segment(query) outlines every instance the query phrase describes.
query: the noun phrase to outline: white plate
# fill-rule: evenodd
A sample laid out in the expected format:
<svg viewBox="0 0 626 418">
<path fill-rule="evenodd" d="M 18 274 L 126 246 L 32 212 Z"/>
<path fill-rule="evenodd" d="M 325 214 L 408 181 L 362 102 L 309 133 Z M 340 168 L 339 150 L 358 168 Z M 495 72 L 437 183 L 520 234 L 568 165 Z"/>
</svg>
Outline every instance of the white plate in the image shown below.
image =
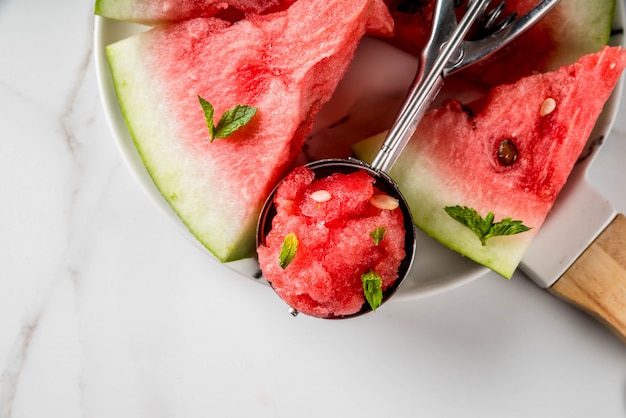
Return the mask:
<svg viewBox="0 0 626 418">
<path fill-rule="evenodd" d="M 348 146 L 340 140 L 350 131 L 352 137 L 364 138 L 389 126 L 394 111 L 407 90 L 416 69 L 416 59 L 378 40 L 366 38 L 361 44 L 350 70 L 337 89 L 333 98 L 318 115 L 311 139 L 312 146 L 307 149 L 308 155 L 317 158 L 328 156 L 341 156 Z M 161 195 L 146 170 L 137 152 L 126 126 L 117 101 L 105 53 L 105 46 L 146 29 L 146 27 L 106 19 L 96 16 L 94 41 L 97 77 L 106 115 L 115 140 L 126 163 L 142 188 L 153 202 L 187 238 L 208 255 L 213 257 L 192 235 Z M 489 270 L 445 247 L 418 230 L 416 256 L 412 271 L 398 290 L 394 299 L 399 300 L 427 296 L 460 286 L 486 274 Z M 259 270 L 256 260 L 246 259 L 224 265 L 249 278 L 257 277 Z M 618 104 L 616 99 L 605 107 L 610 116 L 601 118 L 602 125 L 596 128 L 606 134 L 610 128 Z M 469 96 L 475 93 L 466 86 L 451 85 L 447 83 L 446 88 L 458 97 L 460 92 Z"/>
</svg>

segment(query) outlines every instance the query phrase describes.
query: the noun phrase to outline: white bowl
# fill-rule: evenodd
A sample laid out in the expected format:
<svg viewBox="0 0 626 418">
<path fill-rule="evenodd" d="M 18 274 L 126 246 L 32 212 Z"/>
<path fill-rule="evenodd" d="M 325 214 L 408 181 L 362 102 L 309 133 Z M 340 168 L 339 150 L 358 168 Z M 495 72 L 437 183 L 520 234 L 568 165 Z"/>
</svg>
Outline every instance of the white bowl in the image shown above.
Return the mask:
<svg viewBox="0 0 626 418">
<path fill-rule="evenodd" d="M 350 117 L 350 123 L 337 124 L 347 113 L 360 115 L 361 121 L 371 119 L 367 113 L 373 109 L 368 104 L 377 103 L 376 109 L 394 109 L 407 90 L 416 69 L 416 59 L 381 41 L 366 38 L 361 44 L 350 70 L 339 86 L 332 100 L 320 112 L 313 131 L 313 142 L 320 145 L 319 156 L 323 157 L 326 150 L 323 145 L 329 143 L 329 137 L 340 137 L 343 130 L 363 130 L 355 135 L 366 135 L 379 127 L 369 126 L 361 129 L 358 118 Z M 142 188 L 160 211 L 191 241 L 209 256 L 213 257 L 187 229 L 159 192 L 145 168 L 137 152 L 126 126 L 117 101 L 104 48 L 109 44 L 146 29 L 142 26 L 115 21 L 95 16 L 95 52 L 97 77 L 107 119 L 115 140 L 127 165 Z M 418 230 L 416 258 L 411 272 L 393 298 L 397 300 L 422 297 L 442 292 L 468 283 L 486 274 L 489 270 L 450 250 Z M 594 133 L 608 134 L 616 114 L 620 95 L 614 95 L 607 103 Z M 264 280 L 258 278 L 259 268 L 255 258 L 224 264 L 244 276 L 264 284 Z M 393 114 L 378 115 L 377 120 L 381 123 L 380 130 L 388 126 Z M 618 1 L 615 24 L 623 22 L 623 5 Z M 448 87 L 448 93 L 459 93 L 459 86 Z M 380 106 L 386 102 L 390 106 Z"/>
</svg>

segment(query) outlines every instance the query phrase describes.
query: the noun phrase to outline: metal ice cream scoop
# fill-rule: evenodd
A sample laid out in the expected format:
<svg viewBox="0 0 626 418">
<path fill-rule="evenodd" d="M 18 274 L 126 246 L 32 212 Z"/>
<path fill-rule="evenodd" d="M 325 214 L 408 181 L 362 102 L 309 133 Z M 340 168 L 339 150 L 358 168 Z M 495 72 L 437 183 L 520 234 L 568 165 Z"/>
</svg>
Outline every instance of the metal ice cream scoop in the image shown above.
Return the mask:
<svg viewBox="0 0 626 418">
<path fill-rule="evenodd" d="M 323 178 L 335 173 L 347 173 L 363 170 L 373 177 L 375 187 L 398 200 L 403 215 L 406 234 L 404 247 L 406 254 L 399 267 L 398 280 L 383 292 L 383 303 L 390 299 L 409 272 L 415 255 L 416 237 L 411 211 L 397 185 L 387 174 L 414 133 L 424 114 L 441 89 L 444 78 L 488 57 L 518 37 L 542 18 L 557 4 L 560 0 L 543 0 L 529 12 L 516 20 L 515 15 L 500 19 L 504 2 L 487 11 L 491 0 L 469 0 L 467 8 L 460 21 L 457 21 L 456 10 L 460 5 L 458 0 L 435 0 L 430 38 L 419 57 L 419 68 L 409 91 L 380 149 L 370 165 L 355 159 L 332 159 L 317 161 L 307 165 L 315 174 L 316 178 Z M 276 188 L 268 198 L 261 212 L 257 228 L 257 248 L 265 244 L 265 239 L 272 227 L 272 220 L 276 212 L 273 202 Z M 476 40 L 464 40 L 479 17 L 482 22 L 482 29 L 492 28 L 492 33 Z M 328 319 L 344 319 L 361 315 L 372 310 L 368 304 L 364 303 L 362 309 L 354 314 L 324 317 Z M 292 307 L 291 314 L 296 314 L 299 307 Z"/>
</svg>

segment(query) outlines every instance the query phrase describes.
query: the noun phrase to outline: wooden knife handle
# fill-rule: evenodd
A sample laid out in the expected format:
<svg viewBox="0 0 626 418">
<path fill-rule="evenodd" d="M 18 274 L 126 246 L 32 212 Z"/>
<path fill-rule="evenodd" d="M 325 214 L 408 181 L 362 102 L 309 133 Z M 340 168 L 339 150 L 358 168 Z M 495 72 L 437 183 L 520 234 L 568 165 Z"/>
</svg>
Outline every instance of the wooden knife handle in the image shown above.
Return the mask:
<svg viewBox="0 0 626 418">
<path fill-rule="evenodd" d="M 622 341 L 626 343 L 626 217 L 620 213 L 612 222 L 555 283 L 548 289 L 551 293 L 580 308 L 595 317 L 610 328 Z"/>
</svg>

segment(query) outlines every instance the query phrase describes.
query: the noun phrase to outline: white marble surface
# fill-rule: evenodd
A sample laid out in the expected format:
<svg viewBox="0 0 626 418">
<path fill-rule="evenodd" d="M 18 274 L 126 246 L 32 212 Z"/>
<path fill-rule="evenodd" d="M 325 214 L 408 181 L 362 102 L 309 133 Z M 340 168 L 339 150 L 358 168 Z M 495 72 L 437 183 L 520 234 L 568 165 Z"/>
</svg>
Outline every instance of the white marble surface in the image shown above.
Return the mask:
<svg viewBox="0 0 626 418">
<path fill-rule="evenodd" d="M 236 275 L 203 254 L 166 221 L 140 189 L 120 157 L 104 118 L 97 89 L 92 48 L 93 18 L 90 0 L 1 0 L 0 5 L 0 264 L 0 418 L 64 417 L 225 417 L 414 416 L 437 417 L 624 417 L 626 413 L 626 346 L 594 320 L 541 290 L 520 273 L 508 281 L 491 274 L 453 291 L 420 300 L 389 303 L 376 314 L 340 323 L 291 317 L 268 289 Z M 622 213 L 626 211 L 626 177 L 622 166 L 626 152 L 626 106 L 592 168 L 591 179 Z"/>
</svg>

